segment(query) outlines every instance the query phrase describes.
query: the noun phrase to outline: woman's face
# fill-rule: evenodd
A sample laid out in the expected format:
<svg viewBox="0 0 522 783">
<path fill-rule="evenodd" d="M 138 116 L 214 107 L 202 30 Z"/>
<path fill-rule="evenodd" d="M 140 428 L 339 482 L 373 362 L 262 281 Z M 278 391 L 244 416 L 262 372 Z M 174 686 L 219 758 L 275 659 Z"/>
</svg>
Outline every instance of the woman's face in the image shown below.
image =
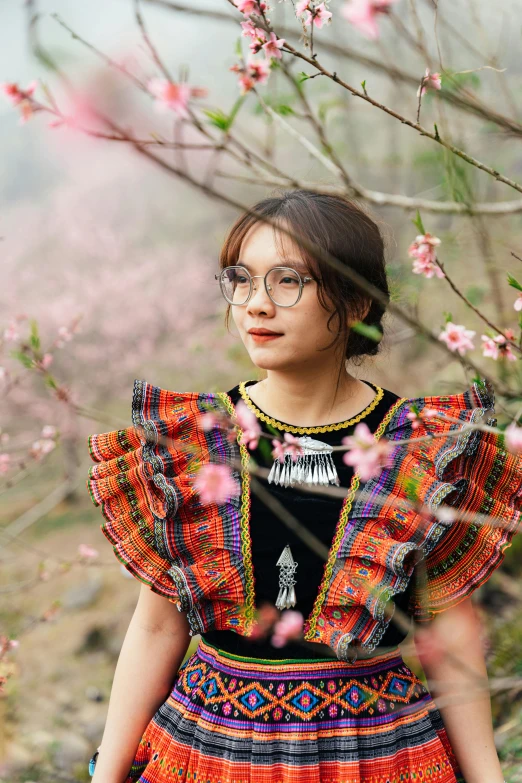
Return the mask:
<svg viewBox="0 0 522 783">
<path fill-rule="evenodd" d="M 321 307 L 317 294 L 317 284 L 315 280 L 304 283 L 300 300 L 291 307 L 278 307 L 268 296 L 262 278 L 254 278 L 251 298 L 244 306 L 231 305 L 232 315 L 238 331 L 254 365 L 265 370 L 297 369 L 313 362 L 317 370 L 317 364 L 330 364 L 334 358 L 333 350 L 339 351 L 339 345 L 321 353 L 317 351 L 332 342 L 339 326 L 338 319 L 332 319 L 329 332 L 326 325 L 330 314 Z M 246 266 L 251 275 L 263 275 L 275 266 L 288 266 L 297 270 L 302 277 L 309 275 L 298 248 L 287 235 L 282 234 L 287 258 L 281 258 L 275 245 L 272 226 L 261 222 L 253 226 L 243 240 L 240 256 L 237 263 Z M 258 342 L 248 331 L 252 328 L 265 328 L 281 334 L 278 338 Z"/>
</svg>

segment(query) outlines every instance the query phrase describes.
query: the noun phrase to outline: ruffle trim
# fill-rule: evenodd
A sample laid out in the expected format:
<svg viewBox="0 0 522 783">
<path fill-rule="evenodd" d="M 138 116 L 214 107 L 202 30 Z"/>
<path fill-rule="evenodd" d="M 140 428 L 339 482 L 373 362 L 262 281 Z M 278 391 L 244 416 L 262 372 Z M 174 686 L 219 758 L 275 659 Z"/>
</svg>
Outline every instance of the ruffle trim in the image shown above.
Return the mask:
<svg viewBox="0 0 522 783">
<path fill-rule="evenodd" d="M 253 585 L 245 573 L 243 532 L 238 523 L 241 498 L 232 498 L 225 504 L 200 504 L 193 482 L 199 467 L 206 462 L 217 461 L 230 464 L 241 456 L 238 444 L 230 442 L 218 426 L 204 432 L 199 425 L 199 416 L 207 411 L 223 412 L 228 403 L 222 394 L 172 392 L 137 379 L 134 383 L 132 402 L 132 428 L 89 436 L 88 444 L 91 457 L 96 464 L 90 468 L 87 484 L 93 504 L 100 507 L 105 520 L 101 528 L 118 558 L 133 575 L 157 593 L 165 596 L 187 614 L 191 636 L 213 626 L 246 632 L 252 613 Z M 231 474 L 239 481 L 240 472 L 234 469 Z"/>
<path fill-rule="evenodd" d="M 395 440 L 412 439 L 412 444 L 398 445 L 391 455 L 391 465 L 376 478 L 361 484 L 358 491 L 365 494 L 350 501 L 349 513 L 340 519 L 326 592 L 316 607 L 305 638 L 330 645 L 340 659 L 355 660 L 358 646 L 373 652 L 394 616 L 385 612 L 389 599 L 406 590 L 414 573 L 423 575 L 412 591 L 408 612 L 416 622 L 428 622 L 438 613 L 462 601 L 487 580 L 500 564 L 520 524 L 522 501 L 522 458 L 505 450 L 498 434 L 465 428 L 468 423 L 495 425 L 493 388 L 484 380 L 460 394 L 398 399 L 383 421 L 382 436 Z M 433 513 L 441 504 L 492 517 L 501 524 L 437 520 Z M 407 414 L 412 403 L 421 411 L 428 407 L 457 420 L 451 423 L 441 417 L 428 418 L 415 431 Z M 414 439 L 429 435 L 438 436 L 459 430 L 459 436 L 434 438 L 414 444 Z M 413 507 L 408 501 L 415 499 L 425 507 L 424 512 Z"/>
</svg>

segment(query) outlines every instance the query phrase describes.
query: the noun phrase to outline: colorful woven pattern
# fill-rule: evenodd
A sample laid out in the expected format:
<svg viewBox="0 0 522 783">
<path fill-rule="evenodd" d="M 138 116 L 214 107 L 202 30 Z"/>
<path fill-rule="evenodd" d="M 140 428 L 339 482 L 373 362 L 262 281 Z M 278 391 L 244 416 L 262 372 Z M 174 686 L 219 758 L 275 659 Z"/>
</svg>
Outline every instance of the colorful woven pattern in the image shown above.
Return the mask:
<svg viewBox="0 0 522 783">
<path fill-rule="evenodd" d="M 398 648 L 353 665 L 339 660 L 266 661 L 230 655 L 201 640 L 197 651 L 181 666 L 169 697 L 159 708 L 142 736 L 127 783 L 199 782 L 204 783 L 353 783 L 399 783 L 421 781 L 443 783 L 464 783 L 439 713 L 424 685 L 405 664 Z"/>
<path fill-rule="evenodd" d="M 356 472 L 344 502 L 314 607 L 305 624 L 305 639 L 330 645 L 340 660 L 353 661 L 360 646 L 371 652 L 379 643 L 389 622 L 384 613 L 388 597 L 405 591 L 419 559 L 426 575 L 412 597 L 411 613 L 417 621 L 429 620 L 433 614 L 461 601 L 486 580 L 499 565 L 520 524 L 522 501 L 522 458 L 505 451 L 495 433 L 466 429 L 466 423 L 494 423 L 494 398 L 491 388 L 476 383 L 459 395 L 400 398 L 387 412 L 374 435 L 397 441 L 390 464 L 378 477 L 362 483 Z M 134 575 L 186 611 L 192 634 L 215 628 L 233 630 L 246 637 L 250 633 L 256 604 L 250 529 L 249 453 L 245 445 L 227 439 L 224 430 L 217 425 L 206 432 L 198 426 L 200 414 L 207 410 L 235 412 L 227 393 L 174 393 L 136 379 L 132 404 L 132 428 L 89 437 L 89 448 L 96 465 L 91 468 L 87 482 L 94 504 L 100 505 L 106 521 L 102 529 L 120 559 Z M 226 503 L 201 506 L 192 483 L 198 467 L 210 461 L 232 465 L 241 493 Z M 432 512 L 442 503 L 466 511 L 489 515 L 484 524 L 460 520 L 438 521 Z M 414 430 L 407 416 L 411 404 L 421 411 L 428 407 L 439 413 Z M 412 501 L 422 501 L 428 512 L 421 514 Z M 438 437 L 421 440 L 430 433 Z"/>
</svg>

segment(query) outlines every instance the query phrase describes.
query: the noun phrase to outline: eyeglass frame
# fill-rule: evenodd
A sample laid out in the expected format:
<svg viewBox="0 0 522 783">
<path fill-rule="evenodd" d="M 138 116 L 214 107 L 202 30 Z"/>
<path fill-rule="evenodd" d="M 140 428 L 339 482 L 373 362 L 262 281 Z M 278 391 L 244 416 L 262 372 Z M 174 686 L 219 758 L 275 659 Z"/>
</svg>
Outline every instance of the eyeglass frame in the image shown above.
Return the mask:
<svg viewBox="0 0 522 783">
<path fill-rule="evenodd" d="M 306 283 L 314 280 L 316 278 L 309 276 L 302 276 L 297 270 L 292 267 L 286 266 L 274 266 L 263 275 L 252 275 L 247 268 L 242 265 L 231 265 L 223 268 L 219 273 L 214 274 L 215 279 L 219 281 L 221 291 L 226 302 L 229 304 L 237 306 L 245 306 L 250 300 L 252 295 L 253 283 L 254 278 L 259 277 L 263 278 L 266 292 L 273 303 L 278 307 L 293 307 L 298 303 L 302 295 L 303 288 Z M 276 303 L 268 290 L 266 279 L 267 275 L 275 269 L 288 269 L 295 273 L 299 279 L 299 293 L 295 302 L 290 305 L 284 305 Z M 221 279 L 223 272 L 231 267 L 244 269 L 250 279 L 250 288 L 248 296 L 244 302 L 240 303 L 236 303 L 232 302 L 224 295 L 221 283 Z"/>
</svg>

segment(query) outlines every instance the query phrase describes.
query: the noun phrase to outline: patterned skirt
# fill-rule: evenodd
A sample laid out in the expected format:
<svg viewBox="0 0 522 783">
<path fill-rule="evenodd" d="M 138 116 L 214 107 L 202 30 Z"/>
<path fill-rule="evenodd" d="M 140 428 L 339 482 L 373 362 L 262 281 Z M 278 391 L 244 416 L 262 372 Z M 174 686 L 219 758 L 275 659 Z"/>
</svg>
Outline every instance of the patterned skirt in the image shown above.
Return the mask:
<svg viewBox="0 0 522 783">
<path fill-rule="evenodd" d="M 271 660 L 233 655 L 213 646 L 201 639 L 198 648 L 180 667 L 169 696 L 154 715 L 142 736 L 126 783 L 186 783 L 420 783 L 464 783 L 439 712 L 421 680 L 406 665 L 398 648 L 353 664 L 337 659 Z"/>
</svg>

